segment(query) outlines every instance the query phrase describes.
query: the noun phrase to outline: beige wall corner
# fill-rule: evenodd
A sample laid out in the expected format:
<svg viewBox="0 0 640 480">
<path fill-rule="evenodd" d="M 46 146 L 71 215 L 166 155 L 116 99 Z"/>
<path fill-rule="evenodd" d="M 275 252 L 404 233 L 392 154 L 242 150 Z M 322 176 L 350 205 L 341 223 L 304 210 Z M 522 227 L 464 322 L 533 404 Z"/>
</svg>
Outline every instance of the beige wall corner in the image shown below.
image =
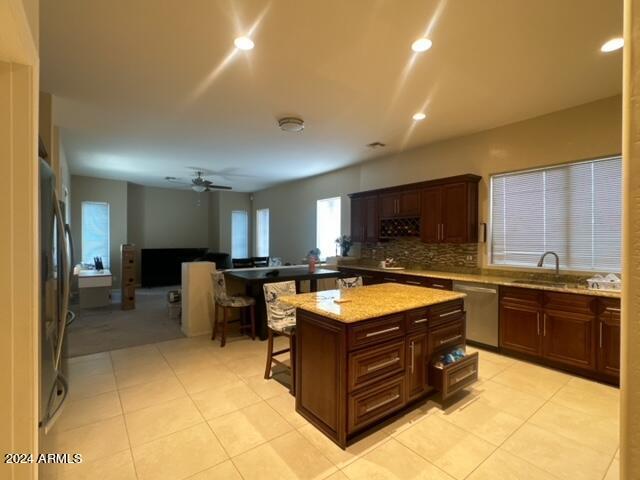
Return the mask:
<svg viewBox="0 0 640 480">
<path fill-rule="evenodd" d="M 623 251 L 622 341 L 621 404 L 621 480 L 640 479 L 640 74 L 640 0 L 625 0 L 623 102 L 623 150 L 624 164 Z"/>
</svg>

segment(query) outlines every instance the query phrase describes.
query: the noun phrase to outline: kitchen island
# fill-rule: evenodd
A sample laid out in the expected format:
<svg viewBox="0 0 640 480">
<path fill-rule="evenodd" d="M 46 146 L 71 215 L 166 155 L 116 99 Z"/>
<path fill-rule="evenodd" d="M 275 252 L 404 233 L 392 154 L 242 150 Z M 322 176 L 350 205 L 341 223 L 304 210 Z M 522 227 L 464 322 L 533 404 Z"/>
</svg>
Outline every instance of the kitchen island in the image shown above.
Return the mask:
<svg viewBox="0 0 640 480">
<path fill-rule="evenodd" d="M 350 289 L 326 291 L 283 297 L 282 301 L 297 308 L 295 369 L 296 379 L 296 410 L 317 428 L 343 448 L 353 439 L 400 411 L 418 403 L 435 390 L 441 391 L 443 400 L 477 380 L 477 354 L 468 355 L 449 365 L 434 364 L 443 355 L 465 344 L 465 313 L 462 293 L 398 284 L 381 284 Z"/>
</svg>

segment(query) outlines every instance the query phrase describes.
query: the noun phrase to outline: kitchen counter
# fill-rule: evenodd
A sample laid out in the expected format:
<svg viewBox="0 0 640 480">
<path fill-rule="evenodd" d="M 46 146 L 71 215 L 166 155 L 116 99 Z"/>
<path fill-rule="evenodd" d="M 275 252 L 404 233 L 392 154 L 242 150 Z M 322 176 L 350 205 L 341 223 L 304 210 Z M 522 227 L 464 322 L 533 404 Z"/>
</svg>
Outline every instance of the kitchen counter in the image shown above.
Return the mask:
<svg viewBox="0 0 640 480">
<path fill-rule="evenodd" d="M 301 309 L 344 323 L 351 323 L 450 301 L 464 298 L 465 294 L 457 292 L 446 291 L 400 284 L 387 283 L 378 285 L 338 290 L 330 290 L 282 297 L 281 301 Z"/>
<path fill-rule="evenodd" d="M 493 275 L 457 273 L 436 271 L 406 269 L 402 270 L 363 266 L 348 264 L 343 264 L 338 267 L 358 270 L 387 273 L 400 275 L 417 276 L 446 279 L 456 281 L 464 281 L 506 286 L 561 292 L 612 298 L 621 298 L 621 291 L 588 289 L 587 286 L 573 285 L 570 284 L 566 287 L 561 287 L 545 285 L 541 285 L 536 283 L 527 283 L 525 279 L 518 279 L 510 277 Z"/>
</svg>

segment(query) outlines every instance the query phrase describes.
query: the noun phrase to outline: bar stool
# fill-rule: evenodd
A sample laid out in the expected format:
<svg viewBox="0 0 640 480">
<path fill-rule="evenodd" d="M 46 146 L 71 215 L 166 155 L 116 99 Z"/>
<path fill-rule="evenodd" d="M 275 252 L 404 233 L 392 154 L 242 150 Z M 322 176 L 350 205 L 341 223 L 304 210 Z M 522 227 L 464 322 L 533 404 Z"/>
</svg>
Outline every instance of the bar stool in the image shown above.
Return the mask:
<svg viewBox="0 0 640 480">
<path fill-rule="evenodd" d="M 214 322 L 211 340 L 215 340 L 218 328 L 219 320 L 218 310 L 222 308 L 222 316 L 221 341 L 220 346 L 224 347 L 226 343 L 227 323 L 233 323 L 228 321 L 229 312 L 235 309 L 241 309 L 240 328 L 241 333 L 246 330 L 250 329 L 251 338 L 255 341 L 255 299 L 247 296 L 235 295 L 228 295 L 226 288 L 226 283 L 224 273 L 219 271 L 211 273 L 213 285 Z M 250 325 L 242 325 L 242 314 L 246 312 L 245 308 L 249 308 L 250 320 Z"/>
<path fill-rule="evenodd" d="M 285 281 L 287 282 L 267 283 L 263 285 L 267 316 L 268 336 L 267 359 L 264 379 L 270 379 L 272 364 L 286 365 L 285 363 L 273 357 L 290 351 L 291 375 L 291 383 L 290 390 L 292 394 L 295 394 L 295 328 L 296 322 L 295 307 L 282 304 L 279 300 L 281 296 L 296 295 L 296 286 L 295 281 Z M 281 335 L 289 338 L 289 347 L 278 351 L 273 352 L 273 337 Z"/>
<path fill-rule="evenodd" d="M 363 280 L 361 276 L 356 277 L 342 278 L 336 278 L 336 284 L 338 289 L 345 289 L 359 287 L 363 287 Z"/>
</svg>

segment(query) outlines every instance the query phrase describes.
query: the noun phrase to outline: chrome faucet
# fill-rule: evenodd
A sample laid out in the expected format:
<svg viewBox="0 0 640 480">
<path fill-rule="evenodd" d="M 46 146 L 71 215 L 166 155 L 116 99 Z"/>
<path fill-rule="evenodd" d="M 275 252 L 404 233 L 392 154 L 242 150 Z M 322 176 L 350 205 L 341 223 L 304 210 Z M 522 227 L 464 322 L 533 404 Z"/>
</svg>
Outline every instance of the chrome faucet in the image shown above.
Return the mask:
<svg viewBox="0 0 640 480">
<path fill-rule="evenodd" d="M 537 266 L 539 267 L 543 267 L 544 260 L 547 255 L 551 255 L 555 256 L 555 271 L 556 275 L 559 275 L 559 257 L 555 252 L 551 251 L 546 251 L 540 258 Z"/>
</svg>

